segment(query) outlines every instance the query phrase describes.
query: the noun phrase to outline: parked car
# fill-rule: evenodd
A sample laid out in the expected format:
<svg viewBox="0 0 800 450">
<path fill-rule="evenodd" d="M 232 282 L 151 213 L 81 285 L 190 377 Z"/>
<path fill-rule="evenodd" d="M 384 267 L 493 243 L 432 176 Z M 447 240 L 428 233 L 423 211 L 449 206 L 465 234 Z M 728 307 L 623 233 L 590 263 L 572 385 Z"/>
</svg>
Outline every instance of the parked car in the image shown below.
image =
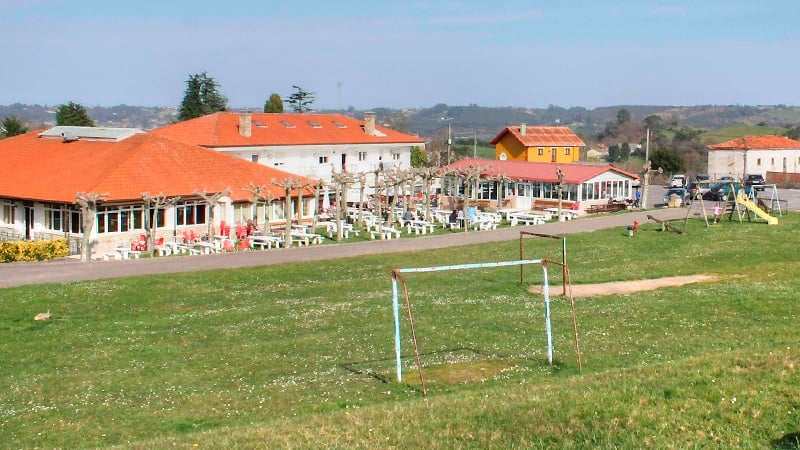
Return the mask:
<svg viewBox="0 0 800 450">
<path fill-rule="evenodd" d="M 686 179 L 685 175 L 681 174 L 677 174 L 672 176 L 670 183 L 670 188 L 681 188 L 685 187 L 686 183 Z"/>
<path fill-rule="evenodd" d="M 739 182 L 732 182 L 722 182 L 712 185 L 708 194 L 704 195 L 703 198 L 705 199 L 717 201 L 727 199 L 731 191 L 731 187 L 737 193 L 742 189 L 744 189 L 746 196 L 752 196 L 755 194 L 753 186 L 744 186 Z"/>
<path fill-rule="evenodd" d="M 675 195 L 678 197 L 675 206 L 684 206 L 687 202 L 687 190 L 684 188 L 670 188 L 664 193 L 663 203 L 668 206 L 669 206 L 673 196 Z"/>
<path fill-rule="evenodd" d="M 710 177 L 709 174 L 705 173 L 698 173 L 695 177 L 695 181 L 698 182 L 705 182 L 710 181 Z"/>
<path fill-rule="evenodd" d="M 765 188 L 765 180 L 763 176 L 759 174 L 750 174 L 745 176 L 745 185 L 754 187 L 757 191 L 763 191 Z"/>
</svg>

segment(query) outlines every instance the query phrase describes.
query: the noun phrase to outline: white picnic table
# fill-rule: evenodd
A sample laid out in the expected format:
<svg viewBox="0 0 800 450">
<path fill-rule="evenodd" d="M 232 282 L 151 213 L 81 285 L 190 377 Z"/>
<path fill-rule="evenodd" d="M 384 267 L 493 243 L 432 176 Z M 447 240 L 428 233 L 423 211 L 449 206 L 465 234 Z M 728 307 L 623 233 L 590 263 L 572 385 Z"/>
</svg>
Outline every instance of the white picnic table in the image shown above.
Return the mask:
<svg viewBox="0 0 800 450">
<path fill-rule="evenodd" d="M 284 241 L 281 237 L 273 235 L 253 235 L 249 237 L 249 241 L 252 248 L 254 248 L 257 246 L 262 248 L 260 249 L 272 249 L 274 245 L 278 249 Z"/>
<path fill-rule="evenodd" d="M 579 212 L 570 209 L 566 209 L 562 208 L 561 211 L 561 217 L 564 217 L 565 220 L 570 220 L 576 218 L 579 214 Z M 558 216 L 558 208 L 552 207 L 550 208 L 545 208 L 544 211 L 550 213 L 554 216 Z"/>
<path fill-rule="evenodd" d="M 510 215 L 510 226 L 517 226 L 518 224 L 529 225 L 536 225 L 543 224 L 547 221 L 547 216 L 543 214 L 518 213 Z"/>
<path fill-rule="evenodd" d="M 412 220 L 408 221 L 405 221 L 405 226 L 409 235 L 412 231 L 416 234 L 421 234 L 434 233 L 435 229 L 435 224 L 426 221 L 420 220 Z"/>
</svg>

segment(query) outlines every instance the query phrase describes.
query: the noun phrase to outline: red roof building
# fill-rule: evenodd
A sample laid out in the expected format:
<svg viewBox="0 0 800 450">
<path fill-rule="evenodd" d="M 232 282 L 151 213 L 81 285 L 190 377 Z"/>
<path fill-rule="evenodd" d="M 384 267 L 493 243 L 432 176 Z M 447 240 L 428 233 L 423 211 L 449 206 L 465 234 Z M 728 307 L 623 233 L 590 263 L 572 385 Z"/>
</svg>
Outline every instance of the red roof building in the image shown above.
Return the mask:
<svg viewBox="0 0 800 450">
<path fill-rule="evenodd" d="M 229 195 L 222 198 L 214 217 L 216 222 L 225 220 L 229 223 L 253 218 L 251 186 L 262 186 L 262 196 L 278 200 L 286 197 L 284 188 L 272 184 L 291 177 L 312 187 L 314 182 L 275 168 L 256 164 L 208 149 L 139 130 L 79 127 L 58 127 L 42 132 L 35 132 L 0 140 L 0 157 L 3 161 L 3 175 L 0 179 L 0 202 L 2 206 L 0 229 L 5 235 L 28 239 L 82 235 L 80 211 L 76 203 L 76 193 L 104 194 L 93 234 L 101 244 L 120 241 L 143 231 L 143 192 L 181 200 L 159 220 L 170 233 L 200 225 L 198 231 L 205 229 L 209 217 L 207 205 L 198 193 L 212 194 L 229 190 Z M 262 219 L 283 220 L 283 202 L 277 202 L 265 210 L 262 202 L 259 209 Z M 313 190 L 309 186 L 304 193 L 303 213 L 314 210 Z M 295 189 L 289 196 L 299 196 Z"/>
<path fill-rule="evenodd" d="M 411 148 L 416 147 L 424 148 L 424 139 L 399 132 L 376 124 L 374 114 L 368 112 L 363 121 L 339 114 L 287 114 L 220 112 L 166 126 L 151 132 L 176 140 L 209 148 L 264 165 L 278 167 L 289 172 L 315 179 L 331 180 L 332 172 L 366 173 L 381 168 L 409 169 L 411 165 Z"/>
<path fill-rule="evenodd" d="M 730 176 L 740 180 L 749 174 L 758 174 L 764 176 L 768 182 L 780 174 L 793 174 L 800 173 L 800 142 L 782 136 L 766 135 L 764 136 L 747 136 L 708 146 L 708 172 L 712 178 L 719 178 L 723 176 Z"/>
<path fill-rule="evenodd" d="M 522 124 L 518 126 L 508 126 L 489 142 L 496 146 L 495 159 L 532 162 L 548 162 L 565 164 L 579 161 L 581 153 L 586 144 L 568 127 L 558 126 L 529 126 Z"/>
<path fill-rule="evenodd" d="M 592 205 L 606 203 L 610 200 L 630 200 L 634 198 L 638 181 L 638 176 L 608 164 L 602 165 L 584 164 L 580 163 L 566 164 L 492 160 L 476 158 L 466 158 L 446 166 L 448 170 L 460 171 L 480 169 L 481 179 L 475 198 L 480 201 L 498 201 L 498 189 L 505 189 L 500 198 L 506 200 L 504 207 L 530 209 L 536 205 L 551 204 L 558 199 L 559 169 L 562 174 L 562 198 L 568 205 L 579 204 L 576 209 L 584 210 Z M 460 183 L 452 180 L 445 180 L 444 194 L 456 197 L 463 194 L 460 189 Z"/>
</svg>

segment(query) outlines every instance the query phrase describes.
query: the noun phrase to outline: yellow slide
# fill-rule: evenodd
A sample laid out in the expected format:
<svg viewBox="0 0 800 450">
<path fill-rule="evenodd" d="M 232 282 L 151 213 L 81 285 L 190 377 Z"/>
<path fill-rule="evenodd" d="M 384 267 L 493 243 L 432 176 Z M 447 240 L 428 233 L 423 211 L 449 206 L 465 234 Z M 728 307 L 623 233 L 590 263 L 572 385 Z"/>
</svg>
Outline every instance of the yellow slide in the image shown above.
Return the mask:
<svg viewBox="0 0 800 450">
<path fill-rule="evenodd" d="M 778 219 L 770 215 L 759 207 L 745 196 L 743 195 L 738 195 L 736 198 L 736 202 L 744 206 L 755 213 L 756 215 L 765 220 L 766 220 L 769 225 L 778 225 Z"/>
</svg>

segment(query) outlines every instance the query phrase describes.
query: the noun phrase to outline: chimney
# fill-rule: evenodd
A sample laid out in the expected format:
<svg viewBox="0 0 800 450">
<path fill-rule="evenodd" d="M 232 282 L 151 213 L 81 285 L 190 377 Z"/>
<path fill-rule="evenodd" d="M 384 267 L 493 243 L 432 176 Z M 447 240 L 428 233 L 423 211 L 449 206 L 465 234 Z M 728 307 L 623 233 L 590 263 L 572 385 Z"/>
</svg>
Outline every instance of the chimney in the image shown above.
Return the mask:
<svg viewBox="0 0 800 450">
<path fill-rule="evenodd" d="M 520 134 L 523 136 L 527 135 L 526 134 L 526 123 L 521 123 L 520 128 Z"/>
<path fill-rule="evenodd" d="M 370 136 L 375 136 L 375 112 L 365 112 L 364 125 L 364 129 L 366 134 Z"/>
<path fill-rule="evenodd" d="M 239 114 L 239 132 L 241 136 L 246 137 L 251 137 L 252 127 L 252 113 L 248 112 Z"/>
</svg>

